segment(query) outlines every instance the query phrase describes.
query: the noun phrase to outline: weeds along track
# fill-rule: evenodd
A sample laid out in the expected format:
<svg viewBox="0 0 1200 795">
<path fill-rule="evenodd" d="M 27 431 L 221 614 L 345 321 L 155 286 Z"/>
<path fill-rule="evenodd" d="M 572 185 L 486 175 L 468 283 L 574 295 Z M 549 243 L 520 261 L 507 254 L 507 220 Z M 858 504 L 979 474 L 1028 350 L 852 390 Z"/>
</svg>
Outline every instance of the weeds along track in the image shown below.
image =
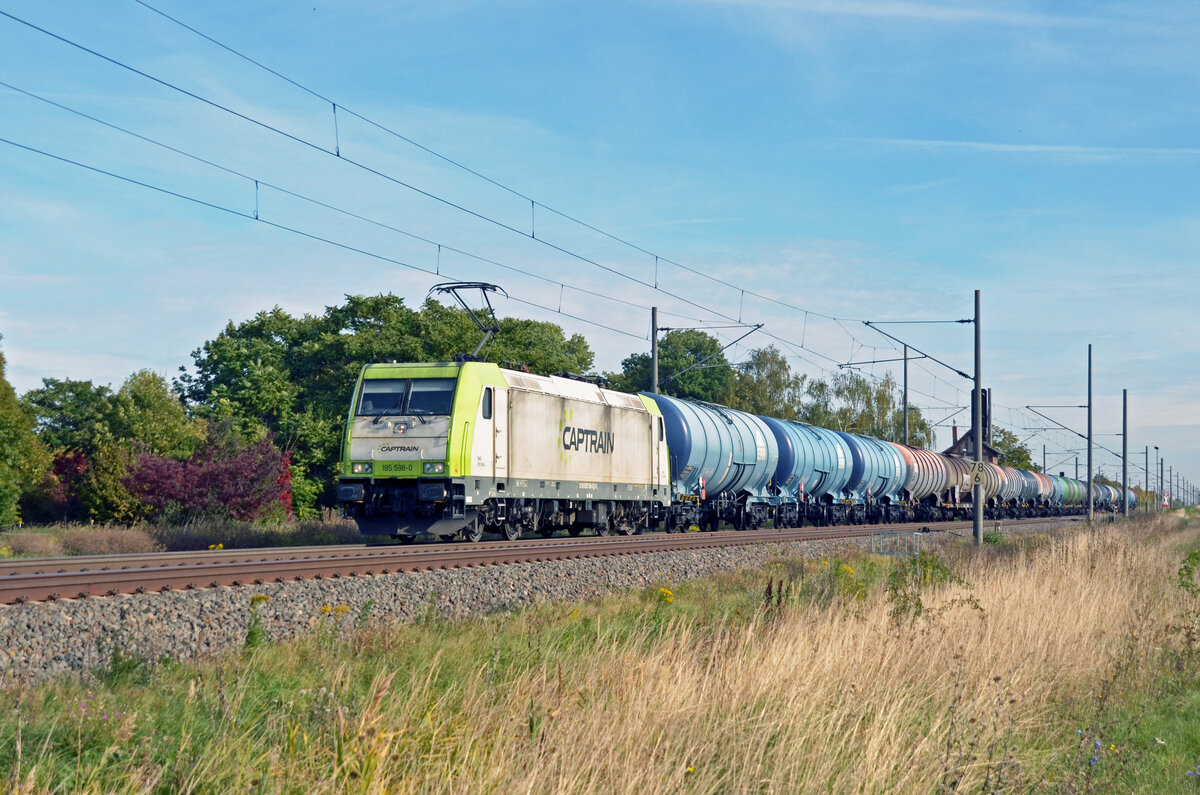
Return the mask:
<svg viewBox="0 0 1200 795">
<path fill-rule="evenodd" d="M 757 544 L 864 537 L 883 532 L 950 532 L 972 528 L 972 523 L 959 521 L 924 524 L 860 525 L 831 528 L 795 528 L 707 533 L 666 534 L 656 533 L 630 537 L 552 538 L 511 542 L 463 543 L 411 546 L 383 545 L 349 545 L 41 558 L 4 561 L 0 566 L 0 604 L 6 604 L 224 586 L 238 586 L 298 580 L 383 575 L 414 571 L 565 560 L 583 558 Z M 1004 521 L 1004 526 L 1047 525 L 1080 520 L 1080 516 Z"/>
</svg>

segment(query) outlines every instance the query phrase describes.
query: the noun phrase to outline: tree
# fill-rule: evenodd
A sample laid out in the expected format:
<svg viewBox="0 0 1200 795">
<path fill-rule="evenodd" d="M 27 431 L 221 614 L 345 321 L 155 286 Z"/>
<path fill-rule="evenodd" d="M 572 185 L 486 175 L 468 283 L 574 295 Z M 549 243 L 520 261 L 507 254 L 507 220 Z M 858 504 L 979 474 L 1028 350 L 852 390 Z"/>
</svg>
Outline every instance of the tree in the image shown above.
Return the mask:
<svg viewBox="0 0 1200 795">
<path fill-rule="evenodd" d="M 1041 472 L 1041 467 L 1034 464 L 1028 447 L 1020 443 L 1019 437 L 1014 433 L 997 425 L 993 425 L 990 445 L 1001 453 L 998 460 L 1001 465 Z"/>
<path fill-rule="evenodd" d="M 751 413 L 783 419 L 797 419 L 807 379 L 803 374 L 794 374 L 785 356 L 776 347 L 772 346 L 752 350 L 745 361 L 737 366 L 732 407 Z"/>
<path fill-rule="evenodd" d="M 474 351 L 481 334 L 466 311 L 428 300 L 419 311 L 408 308 L 402 299 L 389 295 L 347 296 L 344 305 L 327 307 L 324 314 L 294 317 L 277 307 L 238 324 L 229 323 L 219 335 L 192 352 L 193 372 L 182 371 L 174 384 L 197 416 L 231 424 L 240 438 L 249 443 L 271 436 L 288 456 L 295 512 L 302 517 L 316 514 L 318 503 L 333 503 L 334 472 L 354 384 L 364 364 L 391 361 L 412 362 L 449 361 L 458 353 Z M 522 362 L 535 372 L 589 372 L 594 355 L 581 335 L 566 337 L 555 324 L 506 317 L 500 321 L 501 332 L 484 352 L 485 360 Z"/>
<path fill-rule="evenodd" d="M 857 372 L 845 371 L 833 374 L 829 382 L 815 379 L 809 382 L 805 390 L 806 400 L 800 412 L 800 419 L 811 424 L 836 430 L 855 433 L 895 442 L 904 442 L 904 410 L 897 400 L 897 385 L 890 373 L 874 381 Z M 917 407 L 909 406 L 909 444 L 915 447 L 927 447 L 932 439 L 932 429 Z"/>
<path fill-rule="evenodd" d="M 101 523 L 132 523 L 145 516 L 145 507 L 140 499 L 130 491 L 126 483 L 129 473 L 131 455 L 127 445 L 114 441 L 104 442 L 89 459 L 80 484 L 80 499 L 87 516 Z"/>
<path fill-rule="evenodd" d="M 16 523 L 20 518 L 18 504 L 21 494 L 39 480 L 49 464 L 49 454 L 34 434 L 34 419 L 22 406 L 6 376 L 6 359 L 0 351 L 0 524 Z"/>
<path fill-rule="evenodd" d="M 662 393 L 677 397 L 726 404 L 732 400 L 735 372 L 722 352 L 720 342 L 714 337 L 701 330 L 688 330 L 668 331 L 659 342 L 659 388 Z M 649 354 L 635 353 L 623 360 L 621 373 L 608 375 L 616 387 L 626 391 L 650 391 L 652 362 Z"/>
<path fill-rule="evenodd" d="M 136 443 L 157 454 L 178 458 L 187 457 L 204 439 L 205 427 L 203 421 L 189 418 L 178 395 L 173 392 L 165 379 L 149 370 L 142 370 L 129 376 L 112 400 L 112 409 L 109 420 L 110 434 L 114 439 Z"/>
<path fill-rule="evenodd" d="M 21 398 L 22 405 L 35 418 L 38 437 L 51 449 L 77 450 L 90 455 L 106 442 L 113 440 L 112 425 L 114 406 L 112 390 L 106 386 L 96 386 L 90 381 L 64 380 L 45 378 L 42 387 L 28 391 Z"/>
</svg>

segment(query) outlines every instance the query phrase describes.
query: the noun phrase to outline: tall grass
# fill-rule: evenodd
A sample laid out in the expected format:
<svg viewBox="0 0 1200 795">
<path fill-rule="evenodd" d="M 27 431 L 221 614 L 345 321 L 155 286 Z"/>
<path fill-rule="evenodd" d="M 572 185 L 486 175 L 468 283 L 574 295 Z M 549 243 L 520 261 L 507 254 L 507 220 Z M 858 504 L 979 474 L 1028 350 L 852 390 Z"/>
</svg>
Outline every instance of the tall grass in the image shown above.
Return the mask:
<svg viewBox="0 0 1200 795">
<path fill-rule="evenodd" d="M 1121 748 L 1109 750 L 1106 702 L 1146 687 L 1152 669 L 1144 662 L 1174 647 L 1188 604 L 1173 585 L 1181 541 L 1195 545 L 1198 531 L 1167 533 L 1165 519 L 949 556 L 961 583 L 915 571 L 919 594 L 896 587 L 889 560 L 863 559 L 806 563 L 788 559 L 766 569 L 574 605 L 544 605 L 462 624 L 428 620 L 411 627 L 379 628 L 332 606 L 310 637 L 281 646 L 259 648 L 209 664 L 133 671 L 126 661 L 93 687 L 67 682 L 10 694 L 0 724 L 0 756 L 11 786 L 20 791 L 519 792 L 941 792 L 1086 789 L 1120 758 Z M 1087 763 L 1097 740 L 1106 743 L 1098 763 Z M 920 611 L 896 609 L 916 597 Z"/>
</svg>

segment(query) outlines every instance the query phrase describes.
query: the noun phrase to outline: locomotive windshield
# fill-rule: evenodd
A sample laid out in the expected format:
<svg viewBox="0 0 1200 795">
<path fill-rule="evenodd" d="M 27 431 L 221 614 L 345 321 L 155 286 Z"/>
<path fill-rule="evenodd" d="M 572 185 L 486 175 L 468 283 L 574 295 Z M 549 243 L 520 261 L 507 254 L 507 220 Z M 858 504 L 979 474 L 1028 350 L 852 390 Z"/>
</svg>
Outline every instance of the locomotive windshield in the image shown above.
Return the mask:
<svg viewBox="0 0 1200 795">
<path fill-rule="evenodd" d="M 427 378 L 423 379 L 370 379 L 364 381 L 357 412 L 358 416 L 408 415 L 450 415 L 456 379 L 450 378 Z"/>
</svg>

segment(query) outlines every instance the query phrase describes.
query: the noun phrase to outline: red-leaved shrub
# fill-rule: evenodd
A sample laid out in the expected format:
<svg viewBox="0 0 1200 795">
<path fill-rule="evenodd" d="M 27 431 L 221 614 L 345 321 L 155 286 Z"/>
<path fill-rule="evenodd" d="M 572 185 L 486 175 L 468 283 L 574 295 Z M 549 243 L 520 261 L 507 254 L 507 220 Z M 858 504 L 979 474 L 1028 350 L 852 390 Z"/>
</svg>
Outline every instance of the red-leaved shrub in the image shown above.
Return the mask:
<svg viewBox="0 0 1200 795">
<path fill-rule="evenodd" d="M 249 521 L 280 516 L 281 508 L 291 502 L 286 482 L 280 475 L 286 459 L 268 437 L 251 444 L 243 443 L 228 427 L 210 426 L 210 437 L 189 459 L 179 460 L 144 452 L 134 456 L 124 483 L 131 493 L 149 508 L 149 519 L 181 524 L 205 519 Z"/>
</svg>

